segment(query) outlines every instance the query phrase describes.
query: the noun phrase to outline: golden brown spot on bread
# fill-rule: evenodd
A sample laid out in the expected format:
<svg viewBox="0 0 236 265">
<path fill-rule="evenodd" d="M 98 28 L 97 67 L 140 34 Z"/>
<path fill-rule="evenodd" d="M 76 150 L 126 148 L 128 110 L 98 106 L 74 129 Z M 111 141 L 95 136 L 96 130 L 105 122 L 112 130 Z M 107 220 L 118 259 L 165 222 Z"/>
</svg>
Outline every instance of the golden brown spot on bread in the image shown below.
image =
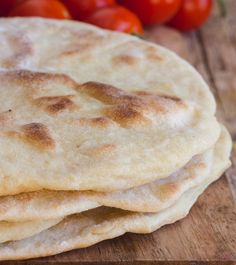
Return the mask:
<svg viewBox="0 0 236 265">
<path fill-rule="evenodd" d="M 88 82 L 84 84 L 83 84 L 79 89 L 94 98 L 106 104 L 111 105 L 123 105 L 123 104 L 136 106 L 136 108 L 137 108 L 144 105 L 145 104 L 142 98 L 137 96 L 111 85 L 97 82 Z"/>
<path fill-rule="evenodd" d="M 162 61 L 163 59 L 163 58 L 159 53 L 158 55 L 157 48 L 152 46 L 148 46 L 146 47 L 145 48 L 145 53 L 147 57 L 150 61 Z"/>
<path fill-rule="evenodd" d="M 103 144 L 103 145 L 96 147 L 90 148 L 84 151 L 87 155 L 96 156 L 103 155 L 107 153 L 109 153 L 115 149 L 116 147 L 116 145 L 112 144 Z"/>
<path fill-rule="evenodd" d="M 197 167 L 203 168 L 203 169 L 207 167 L 206 163 L 202 162 L 201 162 L 197 164 Z"/>
<path fill-rule="evenodd" d="M 165 95 L 161 95 L 163 98 L 171 100 L 177 102 L 178 103 L 183 101 L 178 97 L 176 96 Z"/>
<path fill-rule="evenodd" d="M 55 142 L 51 136 L 49 131 L 47 127 L 43 124 L 39 123 L 32 123 L 21 126 L 20 131 L 10 131 L 6 133 L 7 135 L 8 136 L 16 138 L 22 140 L 38 149 L 43 150 L 47 150 L 54 149 L 55 147 Z"/>
<path fill-rule="evenodd" d="M 175 104 L 177 106 L 182 108 L 186 108 L 186 105 L 182 99 L 176 96 L 160 94 L 158 95 L 156 95 L 152 93 L 144 91 L 136 91 L 135 94 L 140 96 L 145 97 L 152 101 L 154 101 L 151 99 L 159 99 L 159 103 L 161 99 L 163 101 L 165 101 L 166 105 L 169 103 L 167 102 L 171 103 L 171 102 Z M 156 100 L 155 100 L 156 102 L 158 101 Z"/>
<path fill-rule="evenodd" d="M 162 94 L 156 95 L 152 93 L 145 91 L 136 91 L 135 94 L 141 96 L 154 96 L 152 95 L 157 96 L 162 97 L 162 98 L 171 100 L 177 102 L 183 101 L 179 98 L 180 97 L 170 95 L 166 95 Z"/>
<path fill-rule="evenodd" d="M 94 127 L 102 128 L 106 128 L 110 126 L 112 123 L 112 122 L 109 118 L 105 117 L 99 117 L 95 118 L 81 118 L 79 119 L 79 123 L 82 125 L 86 125 Z"/>
<path fill-rule="evenodd" d="M 42 149 L 52 149 L 55 147 L 55 143 L 49 132 L 48 128 L 43 124 L 39 123 L 32 123 L 24 125 L 23 124 L 22 129 L 24 134 L 25 140 L 34 145 Z"/>
<path fill-rule="evenodd" d="M 149 44 L 150 45 L 143 45 L 143 43 L 139 41 L 133 40 L 126 43 L 126 54 L 130 54 L 129 53 L 138 60 L 142 61 L 143 60 L 160 63 L 160 62 L 164 60 L 163 56 L 160 54 L 158 48 L 153 45 Z M 137 56 L 133 56 L 136 54 L 137 54 Z"/>
<path fill-rule="evenodd" d="M 32 88 L 32 87 L 41 88 L 45 83 L 46 85 L 50 82 L 56 82 L 60 85 L 64 85 L 69 87 L 70 88 L 75 89 L 78 85 L 75 81 L 68 76 L 64 74 L 42 73 L 44 72 L 35 72 L 27 70 L 15 70 L 13 71 L 9 71 L 5 73 L 4 72 L 4 77 L 12 82 L 12 81 L 16 82 L 21 85 Z"/>
<path fill-rule="evenodd" d="M 93 30 L 89 30 L 82 29 L 84 30 L 77 30 L 73 31 L 73 36 L 75 36 L 75 42 L 78 46 L 78 40 L 80 45 L 80 43 L 83 43 L 90 44 L 93 46 L 94 46 L 94 42 L 91 43 L 91 40 L 96 41 L 98 41 L 106 38 L 106 36 L 104 36 L 104 34 L 99 35 L 98 33 Z"/>
<path fill-rule="evenodd" d="M 41 149 L 52 149 L 55 147 L 55 143 L 49 132 L 48 128 L 43 124 L 39 123 L 31 123 L 22 126 L 22 132 L 23 130 L 25 140 L 32 144 Z"/>
<path fill-rule="evenodd" d="M 89 51 L 91 48 L 91 44 L 83 43 L 81 43 L 81 44 L 73 49 L 69 48 L 71 49 L 66 50 L 59 55 L 57 59 L 60 60 L 60 59 L 65 60 L 67 58 L 69 59 L 71 57 L 79 56 L 84 52 Z"/>
<path fill-rule="evenodd" d="M 178 189 L 179 185 L 178 183 L 172 182 L 173 183 L 164 184 L 159 186 L 156 191 L 158 195 L 159 196 L 161 201 L 163 201 L 169 198 L 175 194 Z"/>
<path fill-rule="evenodd" d="M 37 105 L 41 107 L 41 106 L 48 112 L 52 114 L 57 114 L 66 110 L 72 111 L 78 108 L 78 107 L 70 98 L 73 96 L 53 96 L 51 97 L 42 97 L 35 100 Z"/>
<path fill-rule="evenodd" d="M 155 115 L 160 115 L 172 112 L 181 107 L 186 107 L 183 101 L 175 97 L 163 96 L 156 95 L 152 93 L 143 91 L 139 91 L 132 93 L 126 91 L 107 84 L 100 83 L 96 82 L 88 82 L 78 87 L 78 91 L 85 93 L 109 106 L 104 108 L 104 114 L 111 119 L 119 124 L 124 127 L 128 127 L 138 125 L 146 125 L 151 123 L 151 120 L 144 115 L 148 113 L 152 113 Z"/>
<path fill-rule="evenodd" d="M 142 91 L 135 91 L 134 93 L 139 96 L 151 96 L 152 94 L 150 92 Z"/>
<path fill-rule="evenodd" d="M 205 169 L 207 167 L 206 163 L 202 162 L 196 162 L 198 163 L 188 164 L 188 165 L 185 170 L 187 170 L 188 174 L 192 176 L 193 176 L 194 179 L 196 172 L 196 170 L 202 169 Z"/>
<path fill-rule="evenodd" d="M 112 105 L 121 104 L 125 104 L 135 106 L 140 109 L 152 109 L 159 112 L 163 112 L 168 107 L 163 104 L 163 100 L 167 101 L 176 103 L 183 106 L 183 102 L 180 98 L 171 96 L 163 95 L 157 95 L 149 92 L 143 91 L 137 91 L 133 93 L 130 93 L 126 91 L 107 84 L 96 82 L 88 82 L 78 87 L 78 89 L 83 92 L 106 104 Z"/>
<path fill-rule="evenodd" d="M 107 104 L 116 104 L 120 102 L 122 96 L 126 95 L 125 91 L 122 90 L 115 87 L 111 85 L 97 82 L 89 82 L 85 83 L 81 86 L 78 89 L 83 92 L 100 101 Z"/>
<path fill-rule="evenodd" d="M 140 60 L 139 58 L 129 55 L 125 54 L 121 54 L 116 56 L 112 59 L 113 64 L 115 65 L 119 64 L 123 63 L 121 64 L 133 65 L 137 64 Z"/>
<path fill-rule="evenodd" d="M 104 113 L 111 119 L 118 123 L 123 127 L 131 127 L 135 125 L 147 125 L 151 123 L 151 120 L 150 120 L 144 116 L 143 116 L 141 112 L 136 110 L 131 106 L 122 105 L 114 108 L 109 108 L 104 110 Z"/>
<path fill-rule="evenodd" d="M 100 35 L 90 30 L 78 30 L 76 31 L 72 31 L 72 36 L 69 36 L 70 42 L 67 43 L 69 44 L 65 46 L 64 51 L 60 53 L 60 57 L 71 57 L 78 56 L 80 57 L 84 55 L 84 54 L 88 54 L 91 50 L 94 50 L 94 44 L 95 42 L 97 46 L 98 45 L 105 39 L 104 35 Z"/>
</svg>

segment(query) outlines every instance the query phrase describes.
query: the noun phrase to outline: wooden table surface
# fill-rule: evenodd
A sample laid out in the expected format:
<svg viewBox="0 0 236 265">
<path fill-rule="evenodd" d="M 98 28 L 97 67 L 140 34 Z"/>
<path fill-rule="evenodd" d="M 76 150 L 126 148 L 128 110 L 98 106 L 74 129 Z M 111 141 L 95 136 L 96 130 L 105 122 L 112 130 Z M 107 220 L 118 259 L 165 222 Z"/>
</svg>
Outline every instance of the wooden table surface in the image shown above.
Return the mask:
<svg viewBox="0 0 236 265">
<path fill-rule="evenodd" d="M 116 239 L 105 241 L 86 249 L 77 250 L 47 258 L 27 261 L 5 262 L 0 264 L 108 264 L 173 264 L 180 265 L 189 264 L 193 265 L 202 264 L 236 264 L 236 207 L 235 203 L 236 195 L 236 143 L 232 156 L 232 166 L 220 180 L 210 186 L 204 194 L 200 196 L 198 201 L 186 218 L 171 225 L 168 225 L 153 233 L 148 235 L 127 234 Z M 182 35 L 168 28 L 160 27 L 148 31 L 146 37 L 150 40 L 157 42 L 174 50 L 191 63 L 198 69 L 210 86 L 218 102 L 218 117 L 228 128 L 234 141 L 236 141 L 236 0 L 226 0 L 229 6 L 227 18 L 219 17 L 219 13 L 216 9 L 214 14 L 205 26 L 198 31 L 190 34 Z"/>
</svg>

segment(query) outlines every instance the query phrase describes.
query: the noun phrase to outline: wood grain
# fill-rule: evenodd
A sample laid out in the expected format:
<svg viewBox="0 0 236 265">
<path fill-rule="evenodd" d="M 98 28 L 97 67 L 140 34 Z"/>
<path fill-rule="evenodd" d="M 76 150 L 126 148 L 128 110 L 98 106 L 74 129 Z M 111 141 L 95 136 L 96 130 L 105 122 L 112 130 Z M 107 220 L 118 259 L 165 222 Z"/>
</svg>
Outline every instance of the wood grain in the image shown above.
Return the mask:
<svg viewBox="0 0 236 265">
<path fill-rule="evenodd" d="M 220 19 L 216 15 L 208 22 L 207 27 L 203 27 L 198 34 L 198 37 L 204 50 L 204 59 L 211 82 L 211 86 L 217 95 L 219 111 L 222 115 L 223 123 L 226 125 L 230 132 L 234 142 L 236 141 L 236 68 L 236 16 L 235 18 L 236 10 L 236 2 L 233 0 L 227 0 L 228 6 L 228 17 Z M 235 148 L 232 154 L 232 161 L 233 165 L 231 169 L 226 173 L 234 198 L 236 198 L 236 159 Z"/>
<path fill-rule="evenodd" d="M 236 198 L 236 144 L 232 157 L 233 166 L 226 172 L 226 176 L 210 186 L 201 196 L 186 218 L 171 225 L 168 225 L 153 233 L 148 235 L 127 234 L 116 239 L 105 241 L 86 249 L 77 250 L 47 258 L 24 261 L 5 262 L 1 264 L 89 264 L 158 264 L 193 265 L 210 264 L 215 265 L 226 264 L 231 265 L 236 264 L 236 206 L 233 198 Z M 217 100 L 218 105 L 217 116 L 229 129 L 234 140 L 236 141 L 236 0 L 226 0 L 229 6 L 227 18 L 219 18 L 217 7 L 213 16 L 203 28 L 196 32 L 183 35 L 164 27 L 153 28 L 146 33 L 146 38 L 151 41 L 157 42 L 174 50 L 196 67 L 203 76 L 210 86 Z"/>
</svg>

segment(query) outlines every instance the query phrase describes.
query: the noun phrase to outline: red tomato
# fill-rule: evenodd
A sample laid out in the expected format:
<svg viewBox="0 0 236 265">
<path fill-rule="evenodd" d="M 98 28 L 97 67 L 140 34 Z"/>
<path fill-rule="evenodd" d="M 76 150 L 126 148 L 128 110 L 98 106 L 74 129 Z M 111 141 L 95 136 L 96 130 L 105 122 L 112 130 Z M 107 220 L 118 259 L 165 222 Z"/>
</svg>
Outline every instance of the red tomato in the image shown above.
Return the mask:
<svg viewBox="0 0 236 265">
<path fill-rule="evenodd" d="M 68 9 L 74 19 L 83 20 L 87 17 L 93 12 L 97 9 L 103 7 L 108 6 L 115 5 L 115 0 L 61 0 Z"/>
<path fill-rule="evenodd" d="M 0 0 L 0 16 L 7 16 L 11 9 L 18 4 L 23 1 L 25 0 Z"/>
<path fill-rule="evenodd" d="M 181 3 L 181 0 L 118 0 L 118 2 L 137 14 L 137 15 L 143 23 L 145 25 L 151 25 L 163 23 L 167 21 L 172 17 L 175 15 L 179 8 Z"/>
<path fill-rule="evenodd" d="M 203 24 L 206 21 L 210 14 L 212 9 L 213 4 L 213 0 L 182 0 L 182 3 L 180 8 L 178 12 L 170 22 L 169 24 L 174 27 L 182 31 L 189 31 L 197 28 Z"/>
<path fill-rule="evenodd" d="M 62 3 L 57 0 L 27 0 L 14 7 L 9 14 L 9 16 L 37 16 L 49 18 L 68 19 L 70 18 L 70 15 L 67 9 Z"/>
<path fill-rule="evenodd" d="M 143 29 L 140 21 L 136 15 L 127 9 L 121 6 L 114 6 L 112 7 L 107 7 L 99 9 L 90 15 L 85 21 L 92 24 L 96 25 L 100 27 L 112 30 L 125 32 L 128 33 L 136 33 L 141 34 L 143 33 Z"/>
</svg>

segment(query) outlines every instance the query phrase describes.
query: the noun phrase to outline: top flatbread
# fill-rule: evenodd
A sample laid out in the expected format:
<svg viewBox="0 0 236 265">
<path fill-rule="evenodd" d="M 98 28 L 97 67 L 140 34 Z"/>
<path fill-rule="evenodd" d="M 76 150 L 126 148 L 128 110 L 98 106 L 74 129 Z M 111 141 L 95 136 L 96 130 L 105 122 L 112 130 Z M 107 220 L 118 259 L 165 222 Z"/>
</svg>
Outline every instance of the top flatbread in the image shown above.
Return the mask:
<svg viewBox="0 0 236 265">
<path fill-rule="evenodd" d="M 80 84 L 74 81 L 66 75 L 34 72 L 20 70 L 16 71 L 0 71 L 0 195 L 6 195 L 43 189 L 60 190 L 94 190 L 107 191 L 125 189 L 146 183 L 156 179 L 166 177 L 186 164 L 194 155 L 202 153 L 214 145 L 219 136 L 220 128 L 215 118 L 192 101 L 185 101 L 179 98 L 140 90 L 135 92 L 105 84 L 92 81 Z"/>
<path fill-rule="evenodd" d="M 166 49 L 150 44 L 128 35 L 106 31 L 81 23 L 41 19 L 32 18 L 0 19 L 1 44 L 0 49 L 0 66 L 3 70 L 0 74 L 1 107 L 0 152 L 0 196 L 43 189 L 66 190 L 88 190 L 109 191 L 129 188 L 149 182 L 155 179 L 166 177 L 186 164 L 193 156 L 209 149 L 217 140 L 220 129 L 212 115 L 215 111 L 215 102 L 207 86 L 197 72 L 187 63 Z M 35 70 L 35 72 L 22 70 L 6 72 L 5 69 L 23 69 Z M 199 107 L 195 103 L 203 107 L 206 113 Z"/>
<path fill-rule="evenodd" d="M 87 24 L 69 21 L 53 20 L 37 18 L 5 18 L 0 20 L 0 66 L 4 69 L 23 69 L 47 71 L 67 74 L 79 83 L 84 83 L 90 81 L 95 81 L 110 84 L 131 91 L 140 90 L 171 95 L 175 95 L 188 100 L 192 100 L 198 103 L 211 113 L 214 113 L 216 105 L 213 97 L 207 85 L 193 67 L 172 52 L 162 47 L 141 40 L 135 37 L 125 34 L 107 31 L 101 29 Z"/>
</svg>

